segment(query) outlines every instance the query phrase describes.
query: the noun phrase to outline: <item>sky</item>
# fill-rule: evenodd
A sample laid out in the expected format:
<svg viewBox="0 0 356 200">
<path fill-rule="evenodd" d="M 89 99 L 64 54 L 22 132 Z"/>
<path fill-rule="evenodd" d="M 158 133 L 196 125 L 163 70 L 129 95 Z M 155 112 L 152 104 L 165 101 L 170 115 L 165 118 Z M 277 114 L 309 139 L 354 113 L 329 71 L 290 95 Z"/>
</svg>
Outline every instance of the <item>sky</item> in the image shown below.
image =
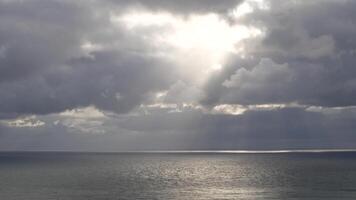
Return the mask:
<svg viewBox="0 0 356 200">
<path fill-rule="evenodd" d="M 0 0 L 0 151 L 116 151 L 149 150 L 255 150 L 356 148 L 356 1 L 352 0 L 218 0 L 129 0 Z"/>
</svg>

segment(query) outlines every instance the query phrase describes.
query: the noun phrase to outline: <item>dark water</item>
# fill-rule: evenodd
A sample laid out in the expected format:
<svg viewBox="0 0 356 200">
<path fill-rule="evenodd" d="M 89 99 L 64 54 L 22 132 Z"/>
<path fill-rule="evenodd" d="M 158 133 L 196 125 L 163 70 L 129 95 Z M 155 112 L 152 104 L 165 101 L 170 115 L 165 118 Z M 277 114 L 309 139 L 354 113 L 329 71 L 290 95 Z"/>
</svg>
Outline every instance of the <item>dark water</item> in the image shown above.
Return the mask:
<svg viewBox="0 0 356 200">
<path fill-rule="evenodd" d="M 102 200 L 121 199 L 356 199 L 356 153 L 300 153 L 278 154 L 141 154 L 100 154 L 78 153 L 0 153 L 0 200 L 6 200 L 83 200 L 98 199 Z"/>
</svg>

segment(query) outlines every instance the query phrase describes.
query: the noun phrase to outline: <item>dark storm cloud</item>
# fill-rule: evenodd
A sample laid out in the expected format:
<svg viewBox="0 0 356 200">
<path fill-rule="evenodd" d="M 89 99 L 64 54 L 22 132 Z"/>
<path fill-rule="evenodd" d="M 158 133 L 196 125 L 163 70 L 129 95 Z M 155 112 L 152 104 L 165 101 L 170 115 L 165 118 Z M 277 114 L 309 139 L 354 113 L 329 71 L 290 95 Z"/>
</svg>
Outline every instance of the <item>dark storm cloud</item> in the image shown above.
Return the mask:
<svg viewBox="0 0 356 200">
<path fill-rule="evenodd" d="M 19 79 L 55 66 L 64 62 L 79 52 L 80 43 L 82 38 L 88 30 L 93 22 L 100 25 L 93 17 L 87 6 L 80 6 L 75 4 L 61 3 L 58 1 L 40 1 L 35 0 L 31 1 L 0 1 L 0 45 L 1 49 L 0 66 L 0 82 Z"/>
<path fill-rule="evenodd" d="M 75 2 L 67 1 L 53 1 L 31 0 L 29 1 L 0 1 L 0 96 L 0 111 L 1 115 L 32 114 L 43 114 L 63 111 L 63 110 L 94 105 L 102 109 L 118 112 L 125 112 L 145 101 L 150 92 L 169 88 L 171 83 L 180 80 L 178 75 L 173 76 L 175 71 L 173 63 L 152 56 L 153 47 L 144 39 L 143 35 L 149 35 L 151 30 L 129 32 L 122 27 L 113 25 L 111 21 L 111 13 L 120 14 L 126 9 L 142 6 L 151 10 L 164 11 L 182 14 L 190 14 L 196 12 L 216 12 L 225 11 L 238 4 L 236 0 L 228 0 L 217 3 L 213 1 L 204 1 L 204 5 L 199 1 L 180 2 L 174 1 L 79 1 Z M 81 47 L 87 41 L 98 43 L 102 49 L 89 49 L 87 53 Z"/>
<path fill-rule="evenodd" d="M 186 149 L 267 149 L 290 148 L 355 148 L 355 109 L 349 106 L 356 105 L 356 2 L 351 0 L 284 1 L 280 0 L 267 1 L 269 9 L 258 9 L 237 19 L 227 13 L 243 1 L 233 0 L 216 1 L 210 0 L 176 1 L 155 0 L 87 1 L 51 1 L 39 0 L 17 1 L 0 0 L 0 149 L 45 150 L 69 150 Z M 157 25 L 131 28 L 124 25 L 119 16 L 133 10 L 153 12 L 184 16 L 213 13 L 218 14 L 223 23 L 237 24 L 255 27 L 264 33 L 264 37 L 248 38 L 241 43 L 245 48 L 244 56 L 231 53 L 226 66 L 207 75 L 200 65 L 203 61 L 187 63 L 169 54 L 174 51 L 154 40 L 154 35 L 173 27 Z M 303 104 L 296 108 L 248 110 L 240 115 L 214 114 L 214 105 L 225 104 L 254 105 L 267 104 L 291 104 Z M 89 106 L 107 112 L 100 117 L 89 120 L 90 112 L 83 114 L 79 117 L 72 113 L 65 116 L 58 114 L 66 110 L 84 108 Z M 30 115 L 36 115 L 18 124 L 7 122 L 19 120 Z M 205 85 L 196 84 L 192 77 L 197 78 Z M 156 95 L 157 91 L 163 94 L 160 100 Z M 41 120 L 41 126 L 30 126 Z M 185 54 L 176 57 L 185 60 Z M 189 18 L 180 17 L 182 23 Z M 148 104 L 157 104 L 151 109 Z"/>
<path fill-rule="evenodd" d="M 93 105 L 106 110 L 125 112 L 145 101 L 150 92 L 173 88 L 172 83 L 179 83 L 179 77 L 174 77 L 174 64 L 149 54 L 156 49 L 141 37 L 155 30 L 138 30 L 131 32 L 112 25 L 110 19 L 110 13 L 119 13 L 131 6 L 141 5 L 148 9 L 187 14 L 197 12 L 226 12 L 241 2 L 225 1 L 218 3 L 214 1 L 192 1 L 185 3 L 174 1 L 106 1 L 101 4 L 95 1 L 88 2 L 50 1 L 31 0 L 33 1 L 1 1 L 0 36 L 0 93 L 2 97 L 0 101 L 0 112 L 5 113 L 50 113 L 78 107 Z M 253 60 L 233 58 L 229 65 L 218 75 L 214 75 L 206 82 L 204 98 L 201 103 L 208 104 L 231 103 L 243 104 L 296 103 L 325 106 L 346 106 L 355 104 L 355 64 L 353 37 L 356 30 L 354 23 L 354 1 L 327 1 L 322 4 L 318 3 L 271 1 L 267 10 L 257 10 L 235 23 L 244 23 L 258 27 L 267 32 L 264 39 L 246 39 L 246 52 Z M 104 47 L 90 50 L 86 53 L 81 46 L 87 41 L 97 43 Z"/>
<path fill-rule="evenodd" d="M 314 1 L 310 2 L 300 1 L 291 2 L 287 1 L 269 1 L 270 10 L 258 10 L 235 23 L 245 23 L 258 26 L 264 30 L 266 35 L 262 40 L 249 39 L 245 41 L 247 55 L 253 57 L 254 63 L 247 59 L 242 64 L 240 59 L 234 59 L 225 70 L 219 76 L 219 81 L 215 81 L 217 76 L 212 77 L 212 82 L 208 82 L 206 89 L 208 95 L 203 103 L 211 103 L 263 104 L 280 103 L 289 103 L 294 102 L 307 105 L 328 106 L 348 106 L 356 104 L 356 82 L 355 53 L 356 45 L 355 40 L 356 28 L 355 1 Z"/>
<path fill-rule="evenodd" d="M 1 115 L 30 114 L 46 114 L 84 106 L 94 105 L 101 109 L 119 112 L 126 112 L 137 105 L 144 101 L 148 93 L 168 87 L 174 71 L 174 64 L 149 56 L 149 44 L 144 43 L 139 35 L 149 33 L 128 33 L 110 23 L 110 17 L 105 6 L 101 6 L 95 2 L 84 2 L 72 3 L 68 1 L 34 1 L 0 1 L 0 44 L 1 48 L 0 67 L 0 111 Z M 87 53 L 81 47 L 86 40 L 98 42 L 102 45 L 111 45 L 109 49 L 99 50 L 94 49 Z"/>
<path fill-rule="evenodd" d="M 148 92 L 158 90 L 164 88 L 169 82 L 170 69 L 166 67 L 167 63 L 159 62 L 153 59 L 145 58 L 135 55 L 126 54 L 122 55 L 117 52 L 106 52 L 95 54 L 95 60 L 88 58 L 73 61 L 69 68 L 59 69 L 53 69 L 42 75 L 32 78 L 14 82 L 4 83 L 0 86 L 0 93 L 2 97 L 0 106 L 0 110 L 6 113 L 44 114 L 63 111 L 63 110 L 92 105 L 105 110 L 109 110 L 117 112 L 126 112 L 144 100 Z M 164 73 L 167 75 L 162 78 L 159 73 Z"/>
</svg>

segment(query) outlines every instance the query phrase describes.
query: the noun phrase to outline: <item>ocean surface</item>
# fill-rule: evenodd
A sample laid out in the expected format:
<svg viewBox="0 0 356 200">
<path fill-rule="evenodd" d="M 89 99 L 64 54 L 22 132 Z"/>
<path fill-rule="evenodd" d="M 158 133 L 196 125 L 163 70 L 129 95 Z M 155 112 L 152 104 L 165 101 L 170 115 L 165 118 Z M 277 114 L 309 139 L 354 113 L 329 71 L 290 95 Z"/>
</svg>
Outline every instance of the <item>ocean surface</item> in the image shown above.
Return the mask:
<svg viewBox="0 0 356 200">
<path fill-rule="evenodd" d="M 32 153 L 0 153 L 0 200 L 101 200 L 124 199 L 186 199 L 191 200 L 210 199 L 356 199 L 356 152 L 312 153 L 250 153 L 246 154 L 238 153 L 116 153 Z"/>
</svg>

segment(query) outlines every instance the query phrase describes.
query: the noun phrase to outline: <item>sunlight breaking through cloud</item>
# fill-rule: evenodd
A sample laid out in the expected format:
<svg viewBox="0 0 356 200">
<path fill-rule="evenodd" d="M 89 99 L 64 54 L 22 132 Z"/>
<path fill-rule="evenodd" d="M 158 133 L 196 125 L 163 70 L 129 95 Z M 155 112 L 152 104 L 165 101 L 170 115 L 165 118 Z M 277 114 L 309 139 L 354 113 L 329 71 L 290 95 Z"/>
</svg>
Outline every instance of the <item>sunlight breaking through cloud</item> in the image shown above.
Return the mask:
<svg viewBox="0 0 356 200">
<path fill-rule="evenodd" d="M 260 37 L 264 34 L 259 28 L 244 25 L 234 24 L 235 25 L 230 24 L 223 18 L 216 14 L 212 13 L 201 15 L 192 15 L 185 18 L 167 13 L 155 13 L 144 11 L 135 11 L 112 17 L 113 22 L 122 23 L 129 29 L 135 29 L 155 27 L 160 29 L 162 29 L 155 34 L 153 39 L 158 45 L 171 47 L 172 49 L 170 56 L 181 58 L 186 57 L 193 51 L 199 54 L 195 55 L 195 59 L 201 60 L 196 63 L 203 62 L 205 66 L 199 66 L 201 67 L 200 71 L 208 69 L 214 71 L 222 68 L 225 63 L 226 57 L 230 54 L 239 54 L 243 52 L 243 46 L 239 42 L 248 38 Z"/>
</svg>

